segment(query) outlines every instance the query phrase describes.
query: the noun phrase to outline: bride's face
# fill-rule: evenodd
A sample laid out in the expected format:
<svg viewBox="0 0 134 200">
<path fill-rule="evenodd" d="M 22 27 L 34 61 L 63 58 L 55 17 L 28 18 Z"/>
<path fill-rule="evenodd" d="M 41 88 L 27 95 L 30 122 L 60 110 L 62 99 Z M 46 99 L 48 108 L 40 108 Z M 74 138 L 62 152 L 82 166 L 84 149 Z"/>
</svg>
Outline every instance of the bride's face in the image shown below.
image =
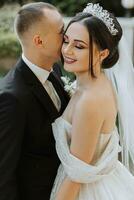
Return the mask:
<svg viewBox="0 0 134 200">
<path fill-rule="evenodd" d="M 73 73 L 88 71 L 89 69 L 89 35 L 87 30 L 85 26 L 77 22 L 74 23 L 72 23 L 67 30 L 64 36 L 64 39 L 62 49 L 62 53 L 64 60 L 64 69 L 70 72 L 75 72 Z"/>
<path fill-rule="evenodd" d="M 89 72 L 89 57 L 91 53 L 90 50 L 91 49 L 89 45 L 90 44 L 89 39 L 89 33 L 87 29 L 83 24 L 78 22 L 73 22 L 68 28 L 64 36 L 64 38 L 62 48 L 62 53 L 64 61 L 64 69 L 70 72 L 77 73 L 85 72 Z M 93 51 L 92 49 L 93 55 L 93 59 L 92 57 L 93 64 L 93 68 L 96 72 L 95 68 L 100 71 L 102 61 L 109 55 L 109 51 L 108 49 L 100 50 L 95 42 L 93 42 Z"/>
</svg>

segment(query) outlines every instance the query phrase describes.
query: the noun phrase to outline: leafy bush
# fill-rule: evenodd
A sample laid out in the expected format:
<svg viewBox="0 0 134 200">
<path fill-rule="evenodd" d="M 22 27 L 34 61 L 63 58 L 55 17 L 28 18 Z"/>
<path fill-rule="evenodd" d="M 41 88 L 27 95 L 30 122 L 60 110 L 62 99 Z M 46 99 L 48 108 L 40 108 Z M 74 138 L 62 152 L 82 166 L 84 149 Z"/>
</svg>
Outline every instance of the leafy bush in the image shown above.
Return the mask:
<svg viewBox="0 0 134 200">
<path fill-rule="evenodd" d="M 89 1 L 85 0 L 77 0 L 77 3 L 76 0 L 61 1 L 59 0 L 52 0 L 52 4 L 53 4 L 59 8 L 62 12 L 64 14 L 67 16 L 72 16 L 81 11 Z"/>
<path fill-rule="evenodd" d="M 0 33 L 4 32 L 5 33 L 12 32 L 13 34 L 13 24 L 14 18 L 19 8 L 20 7 L 16 4 L 14 5 L 7 5 L 3 6 L 0 10 Z"/>
<path fill-rule="evenodd" d="M 23 5 L 23 4 L 28 2 L 28 0 L 5 0 L 7 1 L 3 0 L 0 0 L 0 7 L 1 7 L 5 4 L 9 4 L 7 3 L 13 4 L 11 3 L 15 4 L 13 3 L 19 3 L 17 4 Z"/>
<path fill-rule="evenodd" d="M 0 32 L 6 32 L 4 33 L 9 32 L 13 32 L 13 16 L 10 16 L 7 12 L 6 16 L 4 13 L 1 13 L 0 16 Z"/>
<path fill-rule="evenodd" d="M 21 51 L 21 49 L 16 37 L 13 31 L 13 23 L 15 15 L 17 12 L 19 8 L 20 7 L 16 4 L 12 5 L 6 5 L 1 8 L 0 13 L 0 58 L 7 57 L 15 57 L 15 58 L 19 56 Z"/>
<path fill-rule="evenodd" d="M 17 40 L 15 35 L 11 33 L 6 33 L 8 34 L 0 34 L 0 58 L 7 57 L 7 56 L 9 57 L 13 57 L 17 58 L 20 54 L 21 50 L 19 42 Z"/>
<path fill-rule="evenodd" d="M 93 3 L 100 3 L 100 5 L 101 5 L 113 13 L 117 16 L 123 16 L 125 12 L 125 10 L 121 5 L 121 0 L 115 0 L 117 1 L 111 0 L 89 0 L 91 1 L 87 0 L 69 0 L 67 1 L 63 0 L 65 1 L 57 0 L 52 0 L 51 3 L 58 7 L 62 12 L 63 13 L 67 16 L 73 16 L 77 13 L 83 10 L 83 9 L 86 5 L 86 4 L 90 2 Z"/>
</svg>

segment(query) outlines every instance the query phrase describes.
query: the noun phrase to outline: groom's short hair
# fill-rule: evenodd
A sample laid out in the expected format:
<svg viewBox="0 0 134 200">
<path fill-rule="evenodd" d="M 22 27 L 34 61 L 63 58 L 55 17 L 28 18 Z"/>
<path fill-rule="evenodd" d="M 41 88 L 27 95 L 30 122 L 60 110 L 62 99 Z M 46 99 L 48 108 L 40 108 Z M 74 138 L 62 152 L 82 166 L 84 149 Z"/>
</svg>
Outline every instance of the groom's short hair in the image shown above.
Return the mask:
<svg viewBox="0 0 134 200">
<path fill-rule="evenodd" d="M 54 10 L 56 10 L 58 9 L 54 6 L 48 3 L 42 2 L 38 2 L 36 3 L 30 3 L 23 6 L 21 8 L 18 12 L 15 19 L 14 24 L 14 28 L 16 33 L 20 40 L 22 36 L 23 38 L 23 34 L 29 30 L 31 26 L 37 23 L 38 23 L 43 19 L 41 18 L 45 17 L 43 8 Z M 36 29 L 36 25 L 35 25 L 35 29 Z"/>
</svg>

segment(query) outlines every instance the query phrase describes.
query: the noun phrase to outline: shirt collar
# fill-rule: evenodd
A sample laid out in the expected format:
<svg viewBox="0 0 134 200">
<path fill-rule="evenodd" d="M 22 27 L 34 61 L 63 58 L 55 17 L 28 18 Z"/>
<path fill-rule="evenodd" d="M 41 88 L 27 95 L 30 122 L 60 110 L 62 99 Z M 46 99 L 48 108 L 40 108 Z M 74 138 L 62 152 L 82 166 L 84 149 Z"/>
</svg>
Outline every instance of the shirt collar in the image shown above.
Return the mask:
<svg viewBox="0 0 134 200">
<path fill-rule="evenodd" d="M 44 69 L 39 67 L 28 60 L 24 55 L 25 54 L 22 54 L 22 58 L 25 63 L 31 70 L 36 76 L 40 81 L 43 85 L 46 81 L 50 73 L 50 72 Z"/>
</svg>

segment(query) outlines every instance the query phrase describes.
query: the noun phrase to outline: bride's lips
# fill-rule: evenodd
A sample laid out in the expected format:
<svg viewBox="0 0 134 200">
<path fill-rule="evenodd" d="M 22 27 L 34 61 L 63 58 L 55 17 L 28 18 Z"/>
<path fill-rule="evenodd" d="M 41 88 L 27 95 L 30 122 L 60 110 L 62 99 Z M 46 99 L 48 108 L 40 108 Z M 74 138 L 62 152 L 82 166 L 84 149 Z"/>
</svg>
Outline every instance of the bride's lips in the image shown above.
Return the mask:
<svg viewBox="0 0 134 200">
<path fill-rule="evenodd" d="M 78 60 L 67 57 L 64 57 L 64 62 L 68 64 L 71 64 L 77 61 Z"/>
</svg>

